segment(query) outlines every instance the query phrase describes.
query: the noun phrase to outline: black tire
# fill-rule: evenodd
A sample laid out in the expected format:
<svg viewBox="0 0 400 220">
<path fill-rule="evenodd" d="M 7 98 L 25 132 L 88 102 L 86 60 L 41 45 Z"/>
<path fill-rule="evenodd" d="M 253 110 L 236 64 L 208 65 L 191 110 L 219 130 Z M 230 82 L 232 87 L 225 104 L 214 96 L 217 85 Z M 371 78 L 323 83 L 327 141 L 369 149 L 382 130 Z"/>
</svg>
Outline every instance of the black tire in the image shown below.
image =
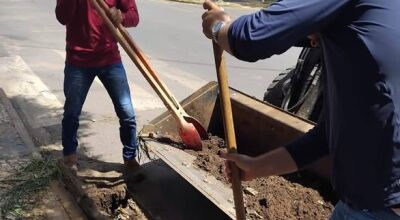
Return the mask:
<svg viewBox="0 0 400 220">
<path fill-rule="evenodd" d="M 308 119 L 314 121 L 316 121 L 321 113 L 322 105 L 322 90 L 320 87 L 320 82 L 322 59 L 322 48 L 310 48 L 306 47 L 302 49 L 295 67 L 286 70 L 278 75 L 267 88 L 263 100 L 284 110 Z M 314 87 L 318 84 L 318 88 Z"/>
<path fill-rule="evenodd" d="M 284 86 L 290 83 L 291 78 L 294 73 L 295 67 L 287 69 L 285 71 L 281 73 L 276 77 L 274 79 L 268 87 L 265 93 L 264 94 L 263 101 L 267 102 L 275 106 L 280 107 L 281 107 L 285 92 Z"/>
</svg>

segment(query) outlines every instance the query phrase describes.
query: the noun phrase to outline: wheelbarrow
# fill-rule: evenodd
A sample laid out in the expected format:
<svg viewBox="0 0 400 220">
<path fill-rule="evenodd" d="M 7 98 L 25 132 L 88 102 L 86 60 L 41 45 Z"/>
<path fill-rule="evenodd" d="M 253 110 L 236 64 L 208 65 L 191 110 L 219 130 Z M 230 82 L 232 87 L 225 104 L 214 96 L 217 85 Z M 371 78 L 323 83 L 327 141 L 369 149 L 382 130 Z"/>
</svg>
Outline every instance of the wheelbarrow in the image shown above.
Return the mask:
<svg viewBox="0 0 400 220">
<path fill-rule="evenodd" d="M 255 156 L 270 151 L 287 143 L 311 129 L 314 125 L 313 123 L 261 101 L 247 95 L 235 89 L 230 88 L 230 94 L 237 141 L 237 148 L 239 153 Z M 226 214 L 226 215 L 235 220 L 235 211 L 233 201 L 233 194 L 231 189 L 203 170 L 191 165 L 196 158 L 188 153 L 167 143 L 161 143 L 155 140 L 149 139 L 144 142 L 149 150 L 162 160 Z M 198 119 L 200 123 L 204 126 L 207 132 L 223 138 L 224 134 L 219 97 L 218 84 L 215 82 L 210 82 L 182 101 L 181 104 L 187 113 Z M 178 132 L 173 116 L 169 112 L 165 112 L 154 119 L 143 127 L 142 132 L 146 134 L 152 133 L 161 136 L 176 136 Z M 329 179 L 330 164 L 328 159 L 322 159 L 306 169 L 324 179 Z"/>
</svg>

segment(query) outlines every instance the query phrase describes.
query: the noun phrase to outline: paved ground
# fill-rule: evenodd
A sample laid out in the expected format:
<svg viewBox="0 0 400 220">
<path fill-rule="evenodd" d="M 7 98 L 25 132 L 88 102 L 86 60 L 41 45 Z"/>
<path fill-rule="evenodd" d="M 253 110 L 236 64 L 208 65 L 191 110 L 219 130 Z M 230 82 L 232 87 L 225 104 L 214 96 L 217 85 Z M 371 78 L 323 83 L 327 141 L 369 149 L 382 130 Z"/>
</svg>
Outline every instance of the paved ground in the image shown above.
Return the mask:
<svg viewBox="0 0 400 220">
<path fill-rule="evenodd" d="M 32 159 L 40 160 L 32 141 L 12 105 L 0 89 L 0 180 L 0 195 L 5 195 L 14 187 L 24 182 L 18 178 L 27 178 L 16 175 L 17 172 L 28 165 Z M 24 218 L 39 219 L 58 219 L 62 220 L 75 219 L 85 219 L 82 214 L 71 201 L 70 197 L 57 181 L 52 181 L 50 185 L 43 188 L 31 195 L 23 197 L 23 202 L 27 206 L 22 208 L 15 207 L 10 210 L 15 210 L 15 214 L 9 211 L 3 213 L 0 207 L 0 219 L 19 219 L 14 215 L 18 213 L 17 209 L 24 211 L 20 212 Z M 3 198 L 0 202 L 1 207 L 8 202 L 10 198 L 6 196 L 7 200 Z M 11 195 L 21 193 L 23 189 L 15 190 Z"/>
<path fill-rule="evenodd" d="M 3 87 L 38 145 L 60 144 L 60 127 L 64 98 L 62 87 L 65 52 L 65 27 L 57 23 L 54 13 L 55 0 L 0 0 L 0 71 L 0 87 Z M 147 54 L 162 78 L 176 97 L 180 100 L 186 97 L 210 81 L 215 81 L 216 77 L 212 53 L 211 42 L 202 35 L 200 17 L 203 12 L 201 6 L 158 0 L 137 0 L 141 18 L 140 27 L 129 30 L 136 41 Z M 80 151 L 89 156 L 108 162 L 121 162 L 121 146 L 118 133 L 118 120 L 115 115 L 111 101 L 98 79 L 92 86 L 83 110 L 79 132 L 80 140 Z M 299 50 L 291 49 L 286 54 L 252 64 L 239 61 L 227 55 L 228 68 L 231 86 L 258 98 L 261 98 L 267 85 L 279 72 L 295 63 Z M 132 92 L 139 128 L 165 110 L 159 99 L 126 55 L 122 52 Z M 178 177 L 174 173 L 163 173 L 164 180 L 154 179 L 155 187 L 167 191 L 161 183 Z M 250 13 L 256 9 L 225 8 L 228 12 L 235 16 Z M 185 196 L 195 195 L 189 193 Z M 164 172 L 162 168 L 159 172 Z"/>
<path fill-rule="evenodd" d="M 59 128 L 64 98 L 62 91 L 65 31 L 63 26 L 57 23 L 54 14 L 55 1 L 49 0 L 0 0 L 1 5 L 0 12 L 0 61 L 2 70 L 0 76 L 0 82 L 14 101 L 20 103 L 20 111 L 24 112 L 23 118 L 32 122 L 31 125 L 36 132 L 35 138 L 42 143 L 48 143 L 59 139 Z M 159 0 L 137 0 L 141 18 L 140 26 L 130 31 L 138 43 L 147 54 L 165 82 L 180 101 L 208 82 L 216 79 L 212 53 L 211 42 L 205 39 L 201 32 L 200 25 L 200 16 L 203 11 L 199 5 L 191 5 Z M 121 160 L 118 130 L 118 123 L 111 103 L 106 92 L 98 80 L 92 87 L 84 107 L 80 135 L 81 149 L 85 149 L 89 154 L 99 156 L 104 160 L 116 162 Z M 294 49 L 283 55 L 253 64 L 242 62 L 227 55 L 230 85 L 253 96 L 261 98 L 266 87 L 273 77 L 286 68 L 292 66 L 296 59 L 299 50 Z M 144 124 L 165 110 L 159 99 L 125 54 L 123 58 L 127 70 L 138 120 L 139 128 Z M 235 16 L 252 12 L 255 9 L 248 9 L 226 8 L 228 12 Z M 50 137 L 43 134 L 40 127 L 46 127 Z"/>
</svg>

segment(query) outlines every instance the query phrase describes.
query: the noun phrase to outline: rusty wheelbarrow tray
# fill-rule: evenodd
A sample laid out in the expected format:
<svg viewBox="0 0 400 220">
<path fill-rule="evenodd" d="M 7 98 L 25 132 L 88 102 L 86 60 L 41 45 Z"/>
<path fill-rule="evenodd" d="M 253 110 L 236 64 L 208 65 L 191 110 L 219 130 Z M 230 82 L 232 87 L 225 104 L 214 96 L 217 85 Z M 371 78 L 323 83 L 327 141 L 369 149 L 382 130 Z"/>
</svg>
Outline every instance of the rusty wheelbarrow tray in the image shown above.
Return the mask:
<svg viewBox="0 0 400 220">
<path fill-rule="evenodd" d="M 235 129 L 237 139 L 238 151 L 245 154 L 255 156 L 271 150 L 287 143 L 306 132 L 314 126 L 312 123 L 247 95 L 231 87 L 230 91 Z M 208 173 L 192 165 L 195 157 L 181 150 L 168 145 L 150 140 L 146 142 L 147 147 L 156 155 L 205 196 L 231 218 L 235 218 L 232 190 L 221 182 L 216 179 Z M 212 134 L 220 137 L 224 136 L 222 120 L 218 95 L 218 86 L 216 82 L 209 82 L 209 83 L 182 101 L 181 103 L 187 113 L 198 119 L 207 131 Z M 151 132 L 163 135 L 176 135 L 178 134 L 173 117 L 167 111 L 153 120 L 143 128 L 143 133 L 147 133 Z M 329 161 L 325 159 L 317 162 L 307 169 L 324 178 L 329 178 Z"/>
</svg>

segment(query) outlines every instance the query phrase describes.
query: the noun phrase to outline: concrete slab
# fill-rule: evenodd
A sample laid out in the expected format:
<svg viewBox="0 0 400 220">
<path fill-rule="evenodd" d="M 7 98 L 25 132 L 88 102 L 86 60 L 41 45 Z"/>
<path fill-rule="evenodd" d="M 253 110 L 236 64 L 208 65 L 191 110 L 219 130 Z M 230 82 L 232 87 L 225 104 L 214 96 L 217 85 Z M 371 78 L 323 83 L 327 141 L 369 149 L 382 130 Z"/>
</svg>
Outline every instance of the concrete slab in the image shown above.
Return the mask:
<svg viewBox="0 0 400 220">
<path fill-rule="evenodd" d="M 52 126 L 60 123 L 62 111 L 62 105 L 54 94 L 50 90 L 30 68 L 20 56 L 14 56 L 10 57 L 0 57 L 0 85 L 12 101 L 15 108 L 16 108 L 24 122 L 29 122 L 24 124 L 35 139 L 36 143 L 41 144 L 47 144 L 53 142 L 52 138 L 45 129 Z"/>
<path fill-rule="evenodd" d="M 6 96 L 3 90 L 0 87 L 0 173 L 0 179 L 1 181 L 0 194 L 4 193 L 11 189 L 14 184 L 20 184 L 17 182 L 10 184 L 6 181 L 15 175 L 16 170 L 22 168 L 34 158 L 42 158 L 37 152 L 33 143 L 21 120 L 18 116 L 11 103 Z M 39 194 L 30 199 L 34 199 L 33 207 L 29 208 L 29 213 L 24 214 L 24 217 L 28 218 L 39 219 L 41 218 L 66 220 L 75 219 L 86 219 L 82 213 L 71 201 L 68 195 L 56 181 L 53 181 L 51 186 L 45 188 L 38 191 Z M 2 214 L 1 218 L 8 217 L 7 213 L 0 213 Z M 1 205 L 5 201 L 0 201 Z M 65 209 L 68 208 L 68 213 Z"/>
</svg>

